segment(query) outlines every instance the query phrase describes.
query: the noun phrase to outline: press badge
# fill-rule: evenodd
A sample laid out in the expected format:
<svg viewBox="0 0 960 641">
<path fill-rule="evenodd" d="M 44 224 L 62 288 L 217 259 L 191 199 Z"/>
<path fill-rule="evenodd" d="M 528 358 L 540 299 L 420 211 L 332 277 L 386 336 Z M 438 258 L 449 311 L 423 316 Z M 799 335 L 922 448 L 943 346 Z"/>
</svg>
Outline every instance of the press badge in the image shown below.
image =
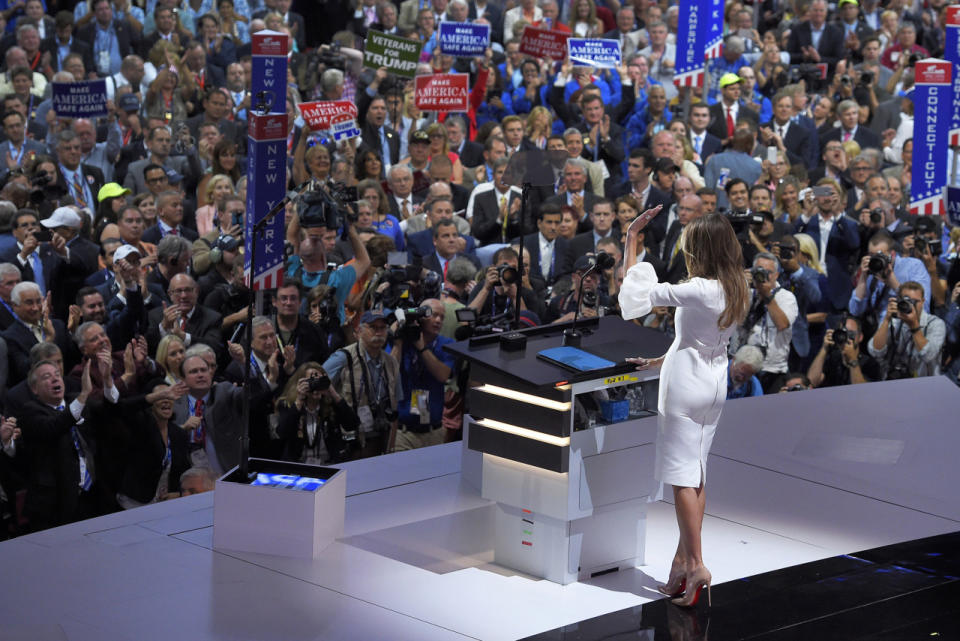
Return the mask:
<svg viewBox="0 0 960 641">
<path fill-rule="evenodd" d="M 364 431 L 368 431 L 372 430 L 374 421 L 371 409 L 369 406 L 362 406 L 357 409 L 357 414 L 360 424 Z"/>
<path fill-rule="evenodd" d="M 429 398 L 429 390 L 415 389 L 411 392 L 410 411 L 411 415 L 419 415 L 421 424 L 428 424 L 430 421 Z"/>
</svg>

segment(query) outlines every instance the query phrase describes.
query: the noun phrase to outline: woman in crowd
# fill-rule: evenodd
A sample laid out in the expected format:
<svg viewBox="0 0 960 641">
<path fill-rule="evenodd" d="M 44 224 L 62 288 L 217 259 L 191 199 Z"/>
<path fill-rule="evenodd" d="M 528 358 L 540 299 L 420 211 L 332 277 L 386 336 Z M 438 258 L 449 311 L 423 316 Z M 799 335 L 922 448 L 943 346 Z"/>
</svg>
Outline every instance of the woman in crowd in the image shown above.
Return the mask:
<svg viewBox="0 0 960 641">
<path fill-rule="evenodd" d="M 155 118 L 164 120 L 168 124 L 173 121 L 182 122 L 186 120 L 187 114 L 187 106 L 183 96 L 192 94 L 193 90 L 187 88 L 193 84 L 186 76 L 182 82 L 178 73 L 174 70 L 175 64 L 160 68 L 156 78 L 150 84 L 145 99 L 145 111 L 147 118 Z"/>
<path fill-rule="evenodd" d="M 680 537 L 667 584 L 659 589 L 673 598 L 675 604 L 689 606 L 696 604 L 703 586 L 709 591 L 711 575 L 703 563 L 701 548 L 701 530 L 705 504 L 706 461 L 726 394 L 727 360 L 726 348 L 730 338 L 746 314 L 750 301 L 749 287 L 743 275 L 743 260 L 740 244 L 728 219 L 719 213 L 692 220 L 685 228 L 680 240 L 690 279 L 678 285 L 659 283 L 652 264 L 636 261 L 636 237 L 660 210 L 660 206 L 642 213 L 629 227 L 624 266 L 627 271 L 619 297 L 624 319 L 637 318 L 650 312 L 655 305 L 679 307 L 676 316 L 676 338 L 664 358 L 633 358 L 640 368 L 661 367 L 655 476 L 660 483 L 672 485 Z"/>
<path fill-rule="evenodd" d="M 802 212 L 802 207 L 798 198 L 800 190 L 799 182 L 793 176 L 787 175 L 780 182 L 776 187 L 774 197 L 774 214 L 775 218 L 783 222 L 793 225 Z"/>
<path fill-rule="evenodd" d="M 531 110 L 529 115 L 526 120 L 526 137 L 539 149 L 545 149 L 548 137 L 551 135 L 553 127 L 553 119 L 548 109 L 543 106 L 536 106 Z"/>
<path fill-rule="evenodd" d="M 788 174 L 790 170 L 790 163 L 786 152 L 777 149 L 777 161 L 772 163 L 765 159 L 762 164 L 763 170 L 757 183 L 767 186 L 771 191 L 775 191 L 781 182 Z"/>
<path fill-rule="evenodd" d="M 356 181 L 362 181 L 367 179 L 380 180 L 384 180 L 383 164 L 378 153 L 372 150 L 365 150 L 357 153 L 354 168 L 354 176 Z"/>
<path fill-rule="evenodd" d="M 596 6 L 592 0 L 575 0 L 571 9 L 570 28 L 574 35 L 580 37 L 599 37 L 604 31 L 602 22 L 597 17 Z"/>
<path fill-rule="evenodd" d="M 155 224 L 157 215 L 156 204 L 156 200 L 154 196 L 151 192 L 144 192 L 134 197 L 132 203 L 142 215 L 145 229 Z"/>
<path fill-rule="evenodd" d="M 481 136 L 485 141 L 486 137 L 481 135 L 485 126 L 489 125 L 491 129 L 499 129 L 499 124 L 506 116 L 514 114 L 511 93 L 506 88 L 503 76 L 495 71 L 486 75 L 486 91 L 484 99 L 476 109 L 476 121 L 478 129 L 477 141 L 482 145 Z"/>
<path fill-rule="evenodd" d="M 366 179 L 358 183 L 357 188 L 357 193 L 360 199 L 367 201 L 372 209 L 375 222 L 391 220 L 399 229 L 399 221 L 394 217 L 389 214 L 389 203 L 386 195 L 379 181 L 370 179 Z"/>
<path fill-rule="evenodd" d="M 175 400 L 186 393 L 186 386 L 182 384 L 171 386 L 165 381 L 153 383 L 148 394 L 123 401 L 121 408 L 126 417 L 129 436 L 125 470 L 117 497 L 118 504 L 125 509 L 130 509 L 180 495 L 179 479 L 181 474 L 191 467 L 188 432 L 173 421 L 173 408 Z"/>
<path fill-rule="evenodd" d="M 299 184 L 307 180 L 312 180 L 319 183 L 324 183 L 329 179 L 332 165 L 331 151 L 320 143 L 309 147 L 308 139 L 311 133 L 308 127 L 304 127 L 301 132 L 301 136 L 295 151 L 293 171 L 295 184 Z"/>
<path fill-rule="evenodd" d="M 197 230 L 201 236 L 208 233 L 214 229 L 217 215 L 217 204 L 222 202 L 228 196 L 234 195 L 235 191 L 233 182 L 228 175 L 221 174 L 215 174 L 207 181 L 203 192 L 198 191 L 198 205 L 202 205 L 196 211 L 196 220 Z"/>
<path fill-rule="evenodd" d="M 443 124 L 439 123 L 433 123 L 427 127 L 426 131 L 430 140 L 430 146 L 429 153 L 431 158 L 442 155 L 446 155 L 449 159 L 453 168 L 450 180 L 454 183 L 461 184 L 463 179 L 463 168 L 458 155 L 449 148 L 447 131 Z"/>
<path fill-rule="evenodd" d="M 277 404 L 277 433 L 283 444 L 284 459 L 303 463 L 320 465 L 348 460 L 358 441 L 360 422 L 356 414 L 350 406 L 337 392 L 320 364 L 311 361 L 300 365 L 287 382 Z"/>
<path fill-rule="evenodd" d="M 180 381 L 180 366 L 184 358 L 186 348 L 182 339 L 174 334 L 169 334 L 161 339 L 157 347 L 155 360 L 164 372 L 164 381 L 169 385 L 174 385 Z"/>
<path fill-rule="evenodd" d="M 236 44 L 248 44 L 250 40 L 249 28 L 247 23 L 249 17 L 236 12 L 233 0 L 219 0 L 217 3 L 217 10 L 222 26 L 223 33 L 231 37 Z"/>
<path fill-rule="evenodd" d="M 578 217 L 573 208 L 568 205 L 561 206 L 562 213 L 562 217 L 559 229 L 559 235 L 568 240 L 572 240 L 577 233 L 578 222 Z"/>
</svg>

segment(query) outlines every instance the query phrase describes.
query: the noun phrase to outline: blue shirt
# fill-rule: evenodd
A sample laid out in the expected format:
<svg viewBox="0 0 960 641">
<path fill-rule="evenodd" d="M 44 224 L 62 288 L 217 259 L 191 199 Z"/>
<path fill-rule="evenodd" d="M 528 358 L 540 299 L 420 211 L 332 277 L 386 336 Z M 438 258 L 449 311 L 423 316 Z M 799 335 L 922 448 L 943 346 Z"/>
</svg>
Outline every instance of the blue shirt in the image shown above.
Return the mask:
<svg viewBox="0 0 960 641">
<path fill-rule="evenodd" d="M 347 358 L 346 354 L 342 349 L 338 349 L 331 354 L 323 364 L 323 369 L 331 380 L 337 380 L 338 375 L 347 363 Z M 365 349 L 361 346 L 359 350 L 364 356 L 368 371 L 371 377 L 371 385 L 375 387 L 379 387 L 380 368 L 375 367 L 375 361 L 373 361 Z M 401 386 L 400 376 L 397 376 L 395 395 L 397 399 L 401 399 L 403 394 Z M 384 351 L 382 354 L 384 358 L 393 358 Z M 366 383 L 357 382 L 358 387 Z"/>
<path fill-rule="evenodd" d="M 341 324 L 345 322 L 344 303 L 357 278 L 355 268 L 351 265 L 344 265 L 332 271 L 327 279 L 325 284 L 335 289 L 335 298 Z M 325 270 L 310 272 L 304 270 L 299 255 L 290 257 L 286 272 L 288 276 L 299 278 L 305 288 L 311 289 L 317 285 L 323 283 Z"/>
<path fill-rule="evenodd" d="M 105 30 L 98 24 L 96 28 L 93 48 L 94 50 L 94 60 L 97 71 L 103 75 L 110 75 L 119 73 L 122 61 L 119 48 L 118 40 L 115 29 L 112 25 Z M 101 52 L 105 52 L 109 57 L 109 69 L 103 68 L 101 64 Z"/>
<path fill-rule="evenodd" d="M 430 416 L 429 424 L 435 426 L 441 425 L 444 402 L 444 382 L 437 381 L 425 365 L 422 357 L 413 346 L 405 343 L 403 349 L 401 364 L 401 376 L 402 396 L 398 405 L 399 421 L 401 425 L 421 425 L 421 416 L 411 413 L 410 407 L 413 390 L 425 390 L 429 393 L 428 401 Z M 453 356 L 443 349 L 444 345 L 456 342 L 452 339 L 439 334 L 427 347 L 440 361 L 452 369 L 455 365 Z"/>
<path fill-rule="evenodd" d="M 861 299 L 856 296 L 856 288 L 851 294 L 848 307 L 851 314 L 860 316 L 872 309 L 876 311 L 878 321 L 882 320 L 887 310 L 887 301 L 898 294 L 872 275 L 868 275 L 866 283 L 867 293 L 866 299 Z M 911 257 L 897 256 L 893 265 L 893 273 L 901 284 L 908 281 L 914 281 L 919 283 L 923 286 L 924 294 L 924 310 L 930 312 L 931 286 L 930 276 L 921 260 Z"/>
<path fill-rule="evenodd" d="M 730 376 L 730 369 L 732 360 L 728 366 L 728 385 L 727 400 L 731 399 L 751 397 L 762 396 L 763 392 L 759 379 L 755 375 L 736 388 Z"/>
</svg>

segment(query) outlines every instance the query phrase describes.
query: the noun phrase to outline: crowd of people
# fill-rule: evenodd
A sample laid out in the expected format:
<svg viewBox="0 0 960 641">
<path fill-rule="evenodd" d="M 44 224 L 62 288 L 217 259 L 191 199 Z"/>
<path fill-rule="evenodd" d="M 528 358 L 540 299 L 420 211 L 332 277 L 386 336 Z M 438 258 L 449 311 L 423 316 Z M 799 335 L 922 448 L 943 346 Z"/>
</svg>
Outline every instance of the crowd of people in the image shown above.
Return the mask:
<svg viewBox="0 0 960 641">
<path fill-rule="evenodd" d="M 960 232 L 939 218 L 907 213 L 912 178 L 914 65 L 919 58 L 943 55 L 945 1 L 787 0 L 726 4 L 723 55 L 707 62 L 704 87 L 674 87 L 678 5 L 669 1 L 425 0 L 293 3 L 289 0 L 86 0 L 6 0 L 0 12 L 2 43 L 0 162 L 0 510 L 4 537 L 213 488 L 213 479 L 239 462 L 243 396 L 251 398 L 251 455 L 324 465 L 459 439 L 470 371 L 443 348 L 463 336 L 508 328 L 516 304 L 524 327 L 618 313 L 625 255 L 650 263 L 663 283 L 687 279 L 681 239 L 689 222 L 715 211 L 729 216 L 743 250 L 751 309 L 729 343 L 729 398 L 918 376 L 959 376 Z M 265 29 L 289 34 L 287 175 L 290 188 L 309 180 L 309 190 L 286 205 L 284 276 L 248 326 L 243 249 L 247 217 L 246 122 L 252 106 L 250 35 Z M 362 65 L 363 38 L 372 29 L 423 41 L 419 73 L 467 72 L 472 88 L 465 113 L 421 113 L 410 80 Z M 623 61 L 617 69 L 594 69 L 521 54 L 521 35 L 527 26 L 620 41 Z M 52 106 L 52 84 L 106 78 L 109 114 L 96 120 L 61 118 Z M 357 104 L 360 136 L 336 143 L 299 117 L 299 102 L 344 99 Z M 454 58 L 437 45 L 437 25 L 443 21 L 487 23 L 493 36 L 484 57 Z M 515 153 L 554 151 L 554 185 L 531 188 L 526 207 L 506 168 Z M 656 307 L 634 323 L 672 334 L 674 308 Z M 626 235 L 631 220 L 659 204 L 663 211 L 636 237 Z M 600 251 L 613 256 L 613 268 L 590 270 Z M 241 337 L 253 333 L 249 355 Z"/>
</svg>

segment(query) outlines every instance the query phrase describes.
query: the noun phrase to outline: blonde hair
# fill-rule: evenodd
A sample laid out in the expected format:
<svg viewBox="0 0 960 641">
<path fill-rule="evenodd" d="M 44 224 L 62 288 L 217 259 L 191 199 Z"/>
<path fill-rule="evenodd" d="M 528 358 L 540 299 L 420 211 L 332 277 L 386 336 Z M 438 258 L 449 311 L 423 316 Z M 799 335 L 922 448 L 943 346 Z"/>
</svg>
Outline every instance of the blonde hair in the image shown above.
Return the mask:
<svg viewBox="0 0 960 641">
<path fill-rule="evenodd" d="M 816 243 L 810 235 L 803 233 L 797 233 L 792 235 L 797 242 L 800 252 L 807 257 L 809 266 L 819 273 L 824 274 L 824 270 L 819 260 L 819 249 Z"/>
<path fill-rule="evenodd" d="M 232 179 L 227 174 L 216 174 L 211 177 L 206 186 L 205 193 L 206 199 L 208 203 L 213 202 L 213 194 L 214 190 L 220 183 L 225 182 L 229 184 L 231 191 L 235 191 L 235 187 Z"/>
<path fill-rule="evenodd" d="M 167 362 L 168 354 L 171 348 L 171 344 L 178 341 L 185 350 L 186 346 L 181 338 L 174 334 L 168 334 L 161 339 L 157 347 L 156 354 L 156 361 L 167 375 L 179 380 L 180 378 L 180 371 L 170 371 L 167 366 Z"/>
</svg>

